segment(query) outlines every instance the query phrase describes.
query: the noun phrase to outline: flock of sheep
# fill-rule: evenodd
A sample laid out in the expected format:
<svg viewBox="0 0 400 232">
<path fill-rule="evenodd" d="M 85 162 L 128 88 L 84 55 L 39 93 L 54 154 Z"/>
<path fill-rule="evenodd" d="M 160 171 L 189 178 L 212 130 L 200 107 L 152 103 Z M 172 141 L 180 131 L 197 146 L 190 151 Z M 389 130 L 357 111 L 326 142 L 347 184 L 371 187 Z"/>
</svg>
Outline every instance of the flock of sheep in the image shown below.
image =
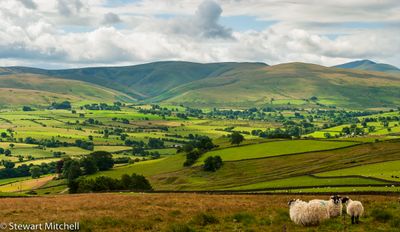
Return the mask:
<svg viewBox="0 0 400 232">
<path fill-rule="evenodd" d="M 347 197 L 342 197 L 335 195 L 331 196 L 329 200 L 323 200 L 315 199 L 308 202 L 304 201 L 298 199 L 289 201 L 289 212 L 291 220 L 296 224 L 306 226 L 318 225 L 318 224 L 327 219 L 337 217 L 341 215 L 343 208 L 342 204 L 345 204 L 347 214 L 351 216 L 352 224 L 359 223 L 359 217 L 363 215 L 364 209 L 362 203 L 359 201 L 354 201 Z"/>
</svg>

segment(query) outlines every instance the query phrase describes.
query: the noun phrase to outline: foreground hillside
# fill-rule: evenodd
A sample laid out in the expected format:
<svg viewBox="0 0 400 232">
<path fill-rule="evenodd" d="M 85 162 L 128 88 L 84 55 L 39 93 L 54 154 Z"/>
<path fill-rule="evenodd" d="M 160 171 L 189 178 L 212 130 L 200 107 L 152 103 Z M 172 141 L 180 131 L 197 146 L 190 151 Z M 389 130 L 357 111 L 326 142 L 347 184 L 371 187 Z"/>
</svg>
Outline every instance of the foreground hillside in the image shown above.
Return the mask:
<svg viewBox="0 0 400 232">
<path fill-rule="evenodd" d="M 324 199 L 330 197 L 326 195 L 318 196 L 284 195 L 215 195 L 193 194 L 128 194 L 102 194 L 68 195 L 48 197 L 14 198 L 6 198 L 0 199 L 0 217 L 3 222 L 27 223 L 62 222 L 79 222 L 81 231 L 173 231 L 177 232 L 190 231 L 396 231 L 399 226 L 400 219 L 398 213 L 400 209 L 400 204 L 397 196 L 360 196 L 352 195 L 351 198 L 362 201 L 365 208 L 365 214 L 359 225 L 351 225 L 349 217 L 326 220 L 322 225 L 313 227 L 304 227 L 293 224 L 289 219 L 287 202 L 293 198 L 308 200 L 317 198 Z"/>
<path fill-rule="evenodd" d="M 76 80 L 85 82 L 85 86 L 94 84 L 119 91 L 148 103 L 161 102 L 178 105 L 182 104 L 197 107 L 237 107 L 260 106 L 268 104 L 281 107 L 291 105 L 297 107 L 322 107 L 326 108 L 343 107 L 350 109 L 381 108 L 396 107 L 400 102 L 400 77 L 395 72 L 384 73 L 380 68 L 357 70 L 351 65 L 345 65 L 341 68 L 329 67 L 303 63 L 290 63 L 271 66 L 260 63 L 218 63 L 204 64 L 185 62 L 172 62 L 160 62 L 124 67 L 105 67 L 59 70 L 48 70 L 20 67 L 12 67 L 3 69 L 0 73 L 7 76 L 13 75 L 38 74 L 60 79 L 60 83 L 69 80 Z M 5 80 L 0 80 L 0 85 L 10 88 L 14 88 Z M 56 82 L 49 82 L 43 86 L 52 90 Z M 65 92 L 55 91 L 61 95 Z"/>
</svg>

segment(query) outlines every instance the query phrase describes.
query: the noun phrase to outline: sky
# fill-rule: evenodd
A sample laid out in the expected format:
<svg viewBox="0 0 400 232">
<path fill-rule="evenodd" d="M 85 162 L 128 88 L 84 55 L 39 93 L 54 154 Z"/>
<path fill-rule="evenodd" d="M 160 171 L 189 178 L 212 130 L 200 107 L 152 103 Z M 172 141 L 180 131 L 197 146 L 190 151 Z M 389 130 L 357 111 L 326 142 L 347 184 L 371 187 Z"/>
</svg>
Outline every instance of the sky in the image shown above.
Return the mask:
<svg viewBox="0 0 400 232">
<path fill-rule="evenodd" d="M 400 67 L 400 0 L 339 0 L 331 1 L 309 0 L 113 0 L 0 0 L 0 66 L 27 66 L 54 69 L 76 67 L 129 65 L 169 60 L 180 60 L 206 63 L 211 62 L 264 62 L 271 65 L 290 62 L 305 62 L 330 66 L 355 60 L 367 59 Z"/>
</svg>

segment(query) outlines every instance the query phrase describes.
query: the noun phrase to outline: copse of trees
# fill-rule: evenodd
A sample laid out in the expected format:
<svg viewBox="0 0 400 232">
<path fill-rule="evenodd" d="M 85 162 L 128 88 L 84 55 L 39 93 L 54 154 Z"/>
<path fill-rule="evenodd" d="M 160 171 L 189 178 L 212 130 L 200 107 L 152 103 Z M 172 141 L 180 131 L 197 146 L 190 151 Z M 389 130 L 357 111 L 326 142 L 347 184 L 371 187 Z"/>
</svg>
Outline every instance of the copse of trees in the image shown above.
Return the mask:
<svg viewBox="0 0 400 232">
<path fill-rule="evenodd" d="M 207 136 L 198 136 L 196 135 L 194 139 L 189 143 L 182 148 L 187 152 L 186 156 L 186 160 L 183 165 L 185 166 L 189 166 L 193 165 L 200 156 L 215 147 L 215 146 L 212 141 L 212 139 Z"/>
<path fill-rule="evenodd" d="M 96 192 L 119 191 L 123 190 L 140 191 L 151 191 L 152 187 L 150 183 L 144 176 L 133 173 L 132 175 L 125 174 L 119 179 L 114 179 L 109 177 L 103 176 L 98 177 L 94 179 L 79 178 L 68 183 L 69 189 L 69 193 L 81 193 Z"/>
<path fill-rule="evenodd" d="M 3 179 L 19 177 L 26 177 L 31 176 L 35 178 L 39 177 L 37 176 L 48 174 L 57 172 L 56 171 L 56 162 L 47 163 L 43 163 L 39 165 L 28 164 L 30 165 L 23 164 L 17 167 L 15 167 L 15 163 L 14 163 L 10 161 L 4 161 L 3 159 L 2 164 L 5 167 L 2 169 L 0 169 L 0 179 Z"/>
<path fill-rule="evenodd" d="M 70 102 L 68 101 L 64 101 L 60 103 L 54 102 L 51 104 L 50 109 L 64 109 L 71 110 L 72 107 Z"/>
<path fill-rule="evenodd" d="M 209 156 L 211 157 L 207 157 L 207 158 L 204 162 L 203 170 L 205 171 L 209 171 L 214 172 L 222 167 L 223 163 L 222 158 L 219 156 Z"/>
<path fill-rule="evenodd" d="M 61 177 L 67 179 L 69 183 L 74 180 L 83 175 L 93 174 L 99 171 L 104 171 L 113 168 L 114 164 L 114 160 L 111 153 L 104 151 L 96 151 L 79 159 L 75 159 L 67 158 L 63 159 L 62 161 L 58 163 L 58 171 L 61 175 Z"/>
<path fill-rule="evenodd" d="M 231 144 L 233 144 L 238 145 L 244 141 L 244 136 L 238 132 L 233 132 L 230 136 L 230 140 Z"/>
</svg>

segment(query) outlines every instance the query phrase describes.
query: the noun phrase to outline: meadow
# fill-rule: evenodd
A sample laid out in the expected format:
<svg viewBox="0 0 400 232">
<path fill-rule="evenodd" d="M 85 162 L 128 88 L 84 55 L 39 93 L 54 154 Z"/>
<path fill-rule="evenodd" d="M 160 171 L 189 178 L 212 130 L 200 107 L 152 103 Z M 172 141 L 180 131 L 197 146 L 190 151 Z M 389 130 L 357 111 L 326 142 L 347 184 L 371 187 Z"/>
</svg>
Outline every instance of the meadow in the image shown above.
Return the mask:
<svg viewBox="0 0 400 232">
<path fill-rule="evenodd" d="M 398 229 L 400 219 L 398 213 L 400 206 L 397 196 L 355 195 L 350 195 L 351 198 L 362 201 L 365 208 L 365 216 L 361 217 L 359 225 L 351 225 L 349 216 L 326 220 L 320 226 L 304 227 L 296 225 L 290 221 L 287 203 L 291 198 L 297 198 L 305 200 L 317 199 L 327 199 L 330 195 L 232 195 L 186 194 L 147 194 L 139 193 L 111 194 L 104 193 L 102 194 L 88 194 L 36 197 L 20 198 L 0 198 L 0 216 L 4 222 L 42 223 L 52 221 L 73 223 L 79 221 L 81 231 L 169 231 L 173 232 L 180 231 L 394 231 Z"/>
</svg>

